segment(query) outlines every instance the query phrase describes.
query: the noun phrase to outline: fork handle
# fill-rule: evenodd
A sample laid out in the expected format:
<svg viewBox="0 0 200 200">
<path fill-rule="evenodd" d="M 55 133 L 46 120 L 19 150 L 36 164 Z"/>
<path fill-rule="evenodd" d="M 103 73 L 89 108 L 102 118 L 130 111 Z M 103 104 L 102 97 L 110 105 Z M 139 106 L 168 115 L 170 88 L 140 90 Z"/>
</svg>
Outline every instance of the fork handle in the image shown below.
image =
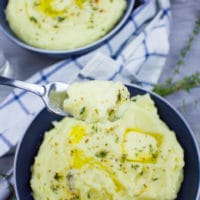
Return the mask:
<svg viewBox="0 0 200 200">
<path fill-rule="evenodd" d="M 0 85 L 4 85 L 18 88 L 23 89 L 25 90 L 33 93 L 40 96 L 44 96 L 46 91 L 45 87 L 41 85 L 38 85 L 34 84 L 21 81 L 5 77 L 1 76 L 0 77 Z"/>
</svg>

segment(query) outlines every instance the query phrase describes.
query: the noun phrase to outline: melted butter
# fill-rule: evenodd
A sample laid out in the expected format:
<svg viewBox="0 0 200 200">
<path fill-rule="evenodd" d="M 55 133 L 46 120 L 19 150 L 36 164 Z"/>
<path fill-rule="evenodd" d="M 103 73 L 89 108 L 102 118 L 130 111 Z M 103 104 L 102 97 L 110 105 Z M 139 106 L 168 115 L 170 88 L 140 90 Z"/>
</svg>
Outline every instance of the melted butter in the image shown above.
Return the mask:
<svg viewBox="0 0 200 200">
<path fill-rule="evenodd" d="M 72 129 L 69 135 L 69 139 L 72 145 L 75 144 L 76 144 L 80 143 L 83 138 L 85 135 L 86 130 L 85 127 L 79 125 L 77 126 L 72 127 Z"/>
<path fill-rule="evenodd" d="M 86 165 L 87 165 L 92 169 L 96 168 L 104 171 L 108 174 L 110 178 L 113 182 L 115 186 L 117 191 L 118 191 L 124 188 L 124 187 L 119 181 L 113 172 L 112 169 L 109 169 L 109 161 L 107 160 L 103 163 L 98 159 L 97 159 L 94 157 L 88 157 L 83 150 L 75 148 L 72 152 L 73 152 L 72 154 L 71 167 L 74 169 L 80 169 Z M 78 125 L 73 127 L 72 127 L 71 131 L 69 134 L 69 140 L 71 144 L 71 145 L 75 145 L 81 142 L 84 137 L 86 134 L 86 128 L 82 126 Z"/>
<path fill-rule="evenodd" d="M 78 149 L 77 149 L 73 151 L 73 161 L 72 168 L 77 169 L 81 169 L 84 165 L 88 164 L 90 166 L 94 166 L 94 161 L 92 159 L 85 156 L 84 152 Z"/>
<path fill-rule="evenodd" d="M 107 166 L 103 164 L 98 160 L 94 159 L 96 158 L 91 158 L 87 157 L 83 151 L 79 149 L 75 149 L 73 152 L 73 155 L 72 168 L 77 169 L 81 169 L 83 166 L 88 165 L 89 165 L 90 168 L 93 168 L 98 167 L 98 169 L 105 171 L 109 176 L 111 180 L 112 180 L 116 187 L 117 192 L 118 191 L 124 188 L 124 187 L 119 181 L 116 176 L 113 172 L 112 169 L 109 169 L 108 166 Z M 109 163 L 108 160 L 107 163 Z"/>
<path fill-rule="evenodd" d="M 126 160 L 128 161 L 144 163 L 155 163 L 157 159 L 158 155 L 158 150 L 162 142 L 162 136 L 159 134 L 148 132 L 143 132 L 143 131 L 139 129 L 135 129 L 131 128 L 132 129 L 127 129 L 123 135 L 123 139 L 121 145 L 122 154 L 126 155 Z M 128 140 L 128 138 L 127 140 L 129 134 L 138 134 L 138 137 L 142 138 L 140 139 L 148 139 L 152 142 L 149 142 L 148 146 L 142 146 L 143 144 L 144 140 L 142 141 L 141 142 L 141 148 L 139 148 L 135 151 L 133 155 L 130 155 L 130 151 L 126 148 L 126 144 Z M 144 143 L 146 145 L 148 144 L 146 144 Z M 154 142 L 154 146 L 153 144 Z M 156 146 L 155 144 L 156 142 Z M 148 152 L 147 150 L 148 148 Z M 145 137 L 146 135 L 146 138 Z"/>
<path fill-rule="evenodd" d="M 38 3 L 38 4 L 37 8 L 46 15 L 52 17 L 59 17 L 57 16 L 61 17 L 66 16 L 67 10 L 68 5 L 69 7 L 69 3 L 67 2 L 65 3 L 58 1 L 56 3 L 56 0 L 39 0 Z M 84 3 L 85 2 L 88 0 L 71 0 L 74 1 L 76 5 L 80 8 L 82 8 Z M 57 5 L 57 9 L 56 7 L 55 5 Z M 63 5 L 61 4 L 63 3 Z"/>
<path fill-rule="evenodd" d="M 82 8 L 84 2 L 88 1 L 86 0 L 75 0 L 76 5 L 81 8 Z"/>
<path fill-rule="evenodd" d="M 62 16 L 64 16 L 65 15 L 67 10 L 66 11 L 66 7 L 65 7 L 62 9 L 55 9 L 54 4 L 55 0 L 39 0 L 38 2 L 38 6 L 37 6 L 39 10 L 45 14 L 45 15 L 53 17 Z"/>
</svg>

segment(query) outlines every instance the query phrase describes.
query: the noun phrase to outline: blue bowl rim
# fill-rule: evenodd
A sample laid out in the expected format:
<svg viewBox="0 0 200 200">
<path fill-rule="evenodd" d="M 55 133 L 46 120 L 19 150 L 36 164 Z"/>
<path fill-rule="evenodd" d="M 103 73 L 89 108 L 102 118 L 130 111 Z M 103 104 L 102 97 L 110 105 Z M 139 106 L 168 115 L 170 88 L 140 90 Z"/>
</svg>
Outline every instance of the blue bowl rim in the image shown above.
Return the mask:
<svg viewBox="0 0 200 200">
<path fill-rule="evenodd" d="M 199 162 L 198 169 L 200 175 L 200 150 L 198 145 L 197 140 L 194 134 L 194 133 L 190 127 L 188 123 L 178 110 L 166 100 L 162 97 L 151 91 L 149 91 L 137 85 L 128 83 L 125 83 L 125 87 L 126 86 L 138 89 L 146 93 L 154 96 L 160 100 L 162 102 L 172 109 L 183 122 L 187 128 L 194 143 L 195 148 L 197 152 L 198 160 L 198 164 Z M 18 155 L 21 145 L 22 142 L 26 133 L 29 128 L 29 126 L 33 123 L 34 119 L 33 120 L 27 128 L 24 133 L 19 143 L 18 143 L 14 159 L 14 186 L 15 192 L 17 199 L 18 200 L 19 200 L 18 191 L 16 187 L 16 167 Z M 200 180 L 199 178 L 199 183 L 198 190 L 196 195 L 196 199 L 194 200 L 199 200 L 200 194 Z M 44 109 L 42 109 L 35 118 L 41 113 Z"/>
<path fill-rule="evenodd" d="M 116 34 L 123 26 L 128 19 L 131 14 L 132 11 L 135 3 L 135 0 L 126 0 L 129 1 L 129 4 L 123 15 L 117 24 L 104 36 L 95 42 L 92 43 L 82 47 L 70 50 L 51 50 L 40 48 L 35 47 L 28 44 L 27 44 L 17 37 L 13 31 L 11 30 L 12 31 L 14 35 L 12 35 L 8 32 L 0 25 L 0 31 L 1 31 L 12 41 L 20 46 L 29 50 L 34 51 L 39 53 L 48 54 L 59 54 L 74 55 L 83 53 L 88 51 L 103 44 Z"/>
</svg>

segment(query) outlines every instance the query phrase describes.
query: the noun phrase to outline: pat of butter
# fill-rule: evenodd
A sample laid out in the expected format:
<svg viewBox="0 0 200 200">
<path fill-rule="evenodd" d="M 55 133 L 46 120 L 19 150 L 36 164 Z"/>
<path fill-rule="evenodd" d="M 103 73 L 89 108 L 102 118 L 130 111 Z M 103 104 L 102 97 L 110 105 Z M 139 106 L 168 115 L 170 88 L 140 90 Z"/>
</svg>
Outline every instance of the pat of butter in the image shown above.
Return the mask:
<svg viewBox="0 0 200 200">
<path fill-rule="evenodd" d="M 131 161 L 144 162 L 154 162 L 157 156 L 158 150 L 158 143 L 157 139 L 153 136 L 146 133 L 137 132 L 137 131 L 130 130 L 126 132 L 125 132 L 122 144 L 122 153 L 126 155 L 126 159 Z"/>
</svg>

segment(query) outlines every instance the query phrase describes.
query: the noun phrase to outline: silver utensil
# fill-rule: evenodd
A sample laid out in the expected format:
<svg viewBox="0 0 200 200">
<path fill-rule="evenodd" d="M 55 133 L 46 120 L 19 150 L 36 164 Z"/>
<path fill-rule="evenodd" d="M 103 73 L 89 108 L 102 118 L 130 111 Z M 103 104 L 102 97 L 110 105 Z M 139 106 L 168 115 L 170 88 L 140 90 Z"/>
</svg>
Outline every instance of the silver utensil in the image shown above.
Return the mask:
<svg viewBox="0 0 200 200">
<path fill-rule="evenodd" d="M 44 85 L 40 85 L 29 83 L 22 81 L 11 79 L 6 77 L 0 76 L 0 85 L 5 85 L 18 88 L 23 89 L 27 91 L 31 92 L 41 97 L 43 101 L 48 109 L 50 111 L 54 113 L 62 116 L 66 116 L 69 115 L 63 108 L 63 103 L 66 98 L 68 98 L 67 90 L 68 86 L 68 84 L 57 82 L 47 83 L 49 84 Z"/>
</svg>

